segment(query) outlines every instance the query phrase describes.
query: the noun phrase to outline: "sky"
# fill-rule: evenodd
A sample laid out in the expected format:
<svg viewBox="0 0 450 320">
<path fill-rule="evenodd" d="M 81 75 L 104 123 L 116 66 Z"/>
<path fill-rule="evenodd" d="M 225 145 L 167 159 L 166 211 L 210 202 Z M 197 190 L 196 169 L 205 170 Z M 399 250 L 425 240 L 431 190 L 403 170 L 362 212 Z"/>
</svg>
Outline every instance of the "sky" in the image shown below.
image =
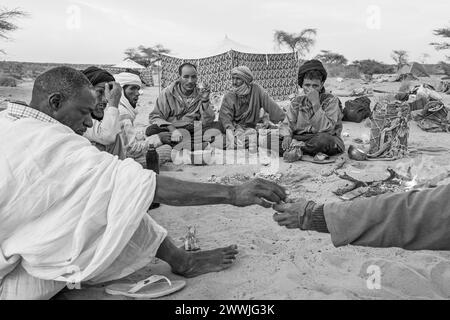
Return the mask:
<svg viewBox="0 0 450 320">
<path fill-rule="evenodd" d="M 2 0 L 0 7 L 24 9 L 30 16 L 15 21 L 20 29 L 8 35 L 13 39 L 6 41 L 0 39 L 0 48 L 7 52 L 5 56 L 0 53 L 0 60 L 39 62 L 110 64 L 118 63 L 125 57 L 124 52 L 127 48 L 160 44 L 172 50 L 172 55 L 185 58 L 208 56 L 212 48 L 218 47 L 226 35 L 231 39 L 261 53 L 286 52 L 286 48 L 276 46 L 273 39 L 274 29 L 297 33 L 306 28 L 317 28 L 316 44 L 305 58 L 312 58 L 322 50 L 330 50 L 344 55 L 348 60 L 373 59 L 387 63 L 393 63 L 391 56 L 392 50 L 407 50 L 411 61 L 421 61 L 423 54 L 428 54 L 427 63 L 435 63 L 445 59 L 447 52 L 437 51 L 428 43 L 442 40 L 433 35 L 433 29 L 450 26 L 450 0 L 398 0 L 394 1 L 386 0 L 278 0 L 128 0 L 124 1 L 108 0 Z"/>
</svg>

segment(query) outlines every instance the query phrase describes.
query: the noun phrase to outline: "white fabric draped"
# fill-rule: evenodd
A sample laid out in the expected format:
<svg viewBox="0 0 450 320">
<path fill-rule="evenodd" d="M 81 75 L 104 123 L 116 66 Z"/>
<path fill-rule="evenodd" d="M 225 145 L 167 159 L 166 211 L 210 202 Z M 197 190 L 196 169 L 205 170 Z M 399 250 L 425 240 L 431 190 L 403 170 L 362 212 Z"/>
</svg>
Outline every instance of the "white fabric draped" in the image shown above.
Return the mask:
<svg viewBox="0 0 450 320">
<path fill-rule="evenodd" d="M 142 169 L 141 165 L 130 159 L 122 161 L 107 153 L 98 151 L 87 139 L 76 135 L 67 127 L 61 124 L 52 124 L 29 118 L 11 120 L 3 113 L 0 118 L 0 281 L 19 264 L 33 277 L 46 280 L 66 281 L 73 271 L 80 270 L 72 279 L 79 281 L 100 282 L 113 280 L 126 276 L 149 263 L 167 234 L 146 212 L 153 200 L 156 184 L 155 172 Z"/>
</svg>

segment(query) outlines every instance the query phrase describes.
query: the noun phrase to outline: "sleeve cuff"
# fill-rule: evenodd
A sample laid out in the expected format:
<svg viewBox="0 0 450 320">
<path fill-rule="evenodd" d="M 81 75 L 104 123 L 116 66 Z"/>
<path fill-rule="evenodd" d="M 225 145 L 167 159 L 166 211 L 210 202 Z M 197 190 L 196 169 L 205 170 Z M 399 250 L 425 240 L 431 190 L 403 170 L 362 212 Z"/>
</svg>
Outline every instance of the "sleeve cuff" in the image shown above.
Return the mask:
<svg viewBox="0 0 450 320">
<path fill-rule="evenodd" d="M 323 233 L 329 233 L 324 214 L 324 206 L 323 204 L 321 205 L 316 205 L 311 214 L 311 230 L 312 230 Z"/>
</svg>

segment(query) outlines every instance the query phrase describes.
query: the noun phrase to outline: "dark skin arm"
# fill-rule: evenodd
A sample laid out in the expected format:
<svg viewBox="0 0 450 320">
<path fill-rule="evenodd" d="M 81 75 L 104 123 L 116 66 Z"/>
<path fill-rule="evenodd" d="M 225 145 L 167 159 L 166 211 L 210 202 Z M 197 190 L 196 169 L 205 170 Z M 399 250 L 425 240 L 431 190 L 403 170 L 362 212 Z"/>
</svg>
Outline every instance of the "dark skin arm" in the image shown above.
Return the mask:
<svg viewBox="0 0 450 320">
<path fill-rule="evenodd" d="M 155 193 L 154 202 L 175 206 L 191 206 L 204 205 L 227 204 L 243 207 L 257 204 L 267 208 L 271 207 L 273 203 L 279 203 L 286 199 L 286 193 L 284 189 L 273 182 L 261 179 L 255 179 L 242 185 L 232 186 L 217 184 L 192 182 L 180 180 L 164 176 L 157 175 L 156 189 Z"/>
</svg>

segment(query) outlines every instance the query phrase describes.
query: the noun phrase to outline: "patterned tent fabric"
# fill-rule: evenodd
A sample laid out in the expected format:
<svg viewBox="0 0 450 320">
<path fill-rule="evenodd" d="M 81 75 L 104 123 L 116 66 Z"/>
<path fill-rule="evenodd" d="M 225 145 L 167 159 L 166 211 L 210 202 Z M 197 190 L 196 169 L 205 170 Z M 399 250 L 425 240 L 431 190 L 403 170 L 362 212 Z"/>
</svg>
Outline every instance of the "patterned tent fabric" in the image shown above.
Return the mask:
<svg viewBox="0 0 450 320">
<path fill-rule="evenodd" d="M 209 84 L 213 93 L 223 94 L 231 88 L 231 69 L 240 65 L 246 65 L 251 69 L 254 75 L 255 81 L 268 91 L 272 98 L 279 100 L 287 100 L 289 96 L 296 93 L 298 89 L 297 80 L 298 61 L 296 54 L 292 53 L 284 54 L 255 54 L 243 53 L 232 50 L 219 55 L 198 59 L 183 59 L 162 55 L 161 87 L 164 88 L 178 78 L 178 66 L 185 62 L 189 62 L 197 66 L 200 82 L 204 82 Z"/>
</svg>

